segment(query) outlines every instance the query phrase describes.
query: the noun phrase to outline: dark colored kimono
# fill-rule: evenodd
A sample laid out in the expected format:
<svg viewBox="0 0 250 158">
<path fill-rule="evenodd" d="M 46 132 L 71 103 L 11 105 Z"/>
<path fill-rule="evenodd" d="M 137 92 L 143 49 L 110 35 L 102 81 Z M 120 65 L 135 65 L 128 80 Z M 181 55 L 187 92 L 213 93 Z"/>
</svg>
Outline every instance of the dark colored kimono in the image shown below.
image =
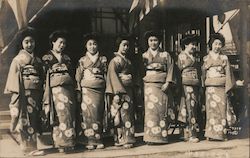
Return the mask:
<svg viewBox="0 0 250 158">
<path fill-rule="evenodd" d="M 78 132 L 78 142 L 87 145 L 95 145 L 102 144 L 103 121 L 104 107 L 105 85 L 106 87 L 105 77 L 107 69 L 107 59 L 103 56 L 99 56 L 95 62 L 92 62 L 88 56 L 88 55 L 82 57 L 79 61 L 79 65 L 77 68 L 75 77 L 77 82 L 77 90 L 81 92 L 82 96 L 81 107 L 80 113 L 81 115 L 80 119 L 78 123 L 80 125 L 80 129 Z"/>
<path fill-rule="evenodd" d="M 133 94 L 133 90 L 132 69 L 131 71 L 132 67 L 130 60 L 123 56 L 118 53 L 115 53 L 116 56 L 111 60 L 108 68 L 106 86 L 106 92 L 109 96 L 111 99 L 111 114 L 114 127 L 115 131 L 115 136 L 114 134 L 115 142 L 118 144 L 131 144 L 135 143 L 134 132 L 134 115 Z M 116 103 L 115 100 L 120 100 L 119 103 Z"/>
<path fill-rule="evenodd" d="M 194 56 L 193 58 L 183 51 L 179 54 L 177 63 L 181 73 L 182 81 L 182 96 L 180 104 L 180 108 L 178 118 L 178 120 L 186 124 L 187 134 L 188 132 L 187 138 L 192 137 L 197 137 L 197 133 L 199 130 L 198 119 L 197 115 L 198 111 L 199 95 L 199 89 L 201 85 L 200 78 L 200 72 L 197 61 L 196 61 Z"/>
<path fill-rule="evenodd" d="M 144 131 L 144 138 L 143 138 L 145 142 L 158 143 L 167 143 L 168 127 L 168 121 L 175 120 L 175 115 L 173 107 L 174 106 L 173 101 L 172 95 L 168 92 L 166 93 L 161 90 L 162 85 L 167 82 L 171 83 L 175 83 L 175 80 L 173 68 L 173 61 L 168 52 L 158 51 L 155 57 L 152 54 L 150 49 L 143 54 L 143 60 L 146 72 L 144 79 L 143 77 L 144 83 L 144 96 L 145 108 Z"/>
<path fill-rule="evenodd" d="M 19 143 L 21 147 L 24 152 L 29 152 L 37 149 L 37 144 L 36 140 L 37 133 L 40 129 L 39 124 L 40 124 L 39 119 L 39 112 L 41 109 L 41 101 L 43 90 L 42 91 L 43 79 L 43 71 L 41 59 L 37 57 L 33 57 L 25 50 L 20 50 L 19 54 L 14 58 L 11 64 L 4 93 L 7 94 L 12 94 L 11 101 L 9 105 L 10 109 L 11 119 L 11 125 L 10 130 L 13 134 L 17 134 Z"/>
<path fill-rule="evenodd" d="M 213 59 L 209 54 L 204 57 L 203 72 L 204 82 L 203 82 L 206 89 L 206 126 L 205 137 L 220 140 L 225 140 L 227 132 L 227 127 L 231 125 L 236 122 L 236 117 L 234 114 L 233 109 L 230 103 L 228 98 L 228 94 L 235 84 L 234 76 L 231 70 L 229 61 L 226 55 L 219 55 L 217 59 Z"/>
<path fill-rule="evenodd" d="M 46 71 L 46 83 L 43 101 L 44 110 L 49 105 L 49 120 L 50 124 L 53 128 L 53 139 L 55 147 L 69 147 L 74 146 L 75 142 L 75 89 L 74 83 L 72 77 L 73 72 L 71 68 L 71 62 L 70 58 L 66 55 L 62 53 L 62 60 L 63 61 L 59 62 L 52 52 L 48 52 L 48 53 L 44 55 L 42 59 L 44 63 Z"/>
</svg>

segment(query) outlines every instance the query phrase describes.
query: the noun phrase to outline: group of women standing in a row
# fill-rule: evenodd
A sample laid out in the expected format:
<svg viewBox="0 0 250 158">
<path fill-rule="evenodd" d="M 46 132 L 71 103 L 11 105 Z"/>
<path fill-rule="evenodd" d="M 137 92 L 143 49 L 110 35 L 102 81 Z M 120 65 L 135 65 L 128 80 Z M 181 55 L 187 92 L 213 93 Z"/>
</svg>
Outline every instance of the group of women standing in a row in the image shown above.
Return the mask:
<svg viewBox="0 0 250 158">
<path fill-rule="evenodd" d="M 11 131 L 19 135 L 20 144 L 25 153 L 36 149 L 36 143 L 37 135 L 40 131 L 39 122 L 40 111 L 44 111 L 52 130 L 54 146 L 67 151 L 72 150 L 76 143 L 84 144 L 87 149 L 100 149 L 105 147 L 102 140 L 103 130 L 104 103 L 108 102 L 110 108 L 111 121 L 114 132 L 114 140 L 116 146 L 132 147 L 135 142 L 135 127 L 133 97 L 134 80 L 132 71 L 134 67 L 126 56 L 129 49 L 130 41 L 129 36 L 119 36 L 116 41 L 118 51 L 114 53 L 115 57 L 107 64 L 107 58 L 98 51 L 98 41 L 96 35 L 92 34 L 85 35 L 85 42 L 86 52 L 80 59 L 75 73 L 69 56 L 63 53 L 66 46 L 66 33 L 59 31 L 53 32 L 50 36 L 51 50 L 44 55 L 41 60 L 34 54 L 35 42 L 35 37 L 32 30 L 28 29 L 21 33 L 22 48 L 12 62 L 6 84 L 5 93 L 12 93 L 10 105 L 11 121 Z M 224 37 L 220 34 L 211 35 L 209 44 L 210 52 L 204 57 L 203 76 L 199 72 L 199 67 L 193 55 L 198 39 L 196 35 L 189 35 L 183 38 L 182 42 L 183 50 L 179 55 L 177 64 L 181 72 L 182 84 L 182 98 L 178 117 L 179 121 L 184 122 L 189 132 L 188 141 L 193 142 L 199 142 L 197 131 L 199 127 L 197 122 L 198 90 L 201 86 L 206 87 L 206 133 L 204 137 L 223 140 L 227 132 L 226 128 L 234 119 L 232 108 L 228 106 L 227 93 L 232 89 L 234 82 L 228 59 L 225 55 L 221 55 L 220 51 L 225 43 Z M 175 120 L 176 116 L 171 107 L 174 106 L 172 93 L 170 87 L 177 83 L 174 68 L 174 62 L 169 53 L 160 49 L 161 35 L 155 31 L 150 31 L 145 34 L 145 38 L 148 44 L 148 50 L 142 55 L 145 72 L 143 80 L 144 86 L 145 117 L 144 122 L 144 141 L 150 144 L 167 143 L 168 125 L 169 120 Z"/>
</svg>

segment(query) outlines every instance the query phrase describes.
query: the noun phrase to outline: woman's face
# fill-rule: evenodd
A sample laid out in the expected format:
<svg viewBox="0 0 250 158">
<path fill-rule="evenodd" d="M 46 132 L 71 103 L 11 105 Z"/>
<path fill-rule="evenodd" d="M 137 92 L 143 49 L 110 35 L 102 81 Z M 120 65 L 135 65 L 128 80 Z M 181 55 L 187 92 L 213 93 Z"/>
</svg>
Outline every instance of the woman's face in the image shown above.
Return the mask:
<svg viewBox="0 0 250 158">
<path fill-rule="evenodd" d="M 88 40 L 86 44 L 86 48 L 89 53 L 93 55 L 97 53 L 98 47 L 97 42 L 95 40 L 91 39 L 89 40 Z"/>
<path fill-rule="evenodd" d="M 122 40 L 119 45 L 119 47 L 118 52 L 124 55 L 128 52 L 129 48 L 129 41 L 127 40 Z"/>
<path fill-rule="evenodd" d="M 212 44 L 212 51 L 215 53 L 219 53 L 220 52 L 222 47 L 222 43 L 219 39 L 215 39 Z"/>
<path fill-rule="evenodd" d="M 58 39 L 54 42 L 52 42 L 53 46 L 53 50 L 57 52 L 61 52 L 65 49 L 66 45 L 66 40 L 67 39 L 61 37 L 57 38 Z"/>
<path fill-rule="evenodd" d="M 185 46 L 185 51 L 191 54 L 193 54 L 196 50 L 196 42 L 192 42 L 186 45 Z"/>
<path fill-rule="evenodd" d="M 28 36 L 24 38 L 22 42 L 22 45 L 23 49 L 31 53 L 31 51 L 32 53 L 35 47 L 35 40 L 30 36 Z"/>
<path fill-rule="evenodd" d="M 159 46 L 159 41 L 157 37 L 155 36 L 150 36 L 148 39 L 148 44 L 149 48 L 153 49 L 151 50 L 156 50 Z"/>
</svg>

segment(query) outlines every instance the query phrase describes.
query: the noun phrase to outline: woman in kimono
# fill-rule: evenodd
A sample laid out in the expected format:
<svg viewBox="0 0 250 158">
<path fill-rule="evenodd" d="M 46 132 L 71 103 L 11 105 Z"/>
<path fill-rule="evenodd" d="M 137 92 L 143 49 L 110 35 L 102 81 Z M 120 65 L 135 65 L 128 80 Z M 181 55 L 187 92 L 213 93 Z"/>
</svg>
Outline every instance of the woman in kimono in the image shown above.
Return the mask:
<svg viewBox="0 0 250 158">
<path fill-rule="evenodd" d="M 86 145 L 86 148 L 90 150 L 95 148 L 98 149 L 104 148 L 104 145 L 102 141 L 103 124 L 104 104 L 105 88 L 106 84 L 105 79 L 107 68 L 107 61 L 106 57 L 101 55 L 98 50 L 97 35 L 93 34 L 88 34 L 84 36 L 85 40 L 84 45 L 86 48 L 86 52 L 84 56 L 80 58 L 78 67 L 77 68 L 75 77 L 77 82 L 77 86 L 78 100 L 81 104 L 81 117 L 79 123 L 81 125 L 81 129 L 78 133 L 78 141 L 81 143 Z"/>
<path fill-rule="evenodd" d="M 107 74 L 106 91 L 107 95 L 111 98 L 110 101 L 110 111 L 113 124 L 114 128 L 114 134 L 115 146 L 122 146 L 126 148 L 131 148 L 135 142 L 134 133 L 134 116 L 133 93 L 132 67 L 130 60 L 126 56 L 129 50 L 130 36 L 122 35 L 117 38 L 116 42 L 118 50 L 114 53 L 115 57 L 111 60 L 109 65 Z"/>
<path fill-rule="evenodd" d="M 174 106 L 170 96 L 169 89 L 171 84 L 175 83 L 173 68 L 173 61 L 170 55 L 166 52 L 161 50 L 159 46 L 161 37 L 159 33 L 154 31 L 149 31 L 145 33 L 145 38 L 149 47 L 147 51 L 143 55 L 143 60 L 145 68 L 146 74 L 144 78 L 143 77 L 144 83 L 144 96 L 145 108 L 144 131 L 144 135 L 143 139 L 148 145 L 155 144 L 162 144 L 168 142 L 167 137 L 168 119 L 168 115 L 172 116 L 174 120 L 175 116 L 172 109 L 170 109 L 170 106 Z"/>
<path fill-rule="evenodd" d="M 225 140 L 228 138 L 226 137 L 227 131 L 227 127 L 235 123 L 236 119 L 231 105 L 228 98 L 235 83 L 234 77 L 230 67 L 230 64 L 227 56 L 222 54 L 221 55 L 221 50 L 225 43 L 225 38 L 219 32 L 210 36 L 209 45 L 210 50 L 207 56 L 202 59 L 204 60 L 203 69 L 204 85 L 206 89 L 205 96 L 206 94 L 206 127 L 205 136 L 207 140 L 211 139 L 220 140 Z"/>
<path fill-rule="evenodd" d="M 50 124 L 53 129 L 53 139 L 55 147 L 58 147 L 60 152 L 67 152 L 72 150 L 75 144 L 75 92 L 75 88 L 73 80 L 73 73 L 71 65 L 71 60 L 66 54 L 62 53 L 66 46 L 66 32 L 58 30 L 52 33 L 49 38 L 52 45 L 52 49 L 43 56 L 42 59 L 44 63 L 46 72 L 46 83 L 43 101 L 43 107 L 48 117 Z"/>
<path fill-rule="evenodd" d="M 182 96 L 180 104 L 180 108 L 179 113 L 178 120 L 184 123 L 186 127 L 185 131 L 186 135 L 184 133 L 184 140 L 189 140 L 187 141 L 195 143 L 199 142 L 198 136 L 197 133 L 199 129 L 197 118 L 197 110 L 199 95 L 199 89 L 201 85 L 200 78 L 200 69 L 196 59 L 195 59 L 194 55 L 193 55 L 196 50 L 196 45 L 198 40 L 198 36 L 196 35 L 186 35 L 181 41 L 182 48 L 183 50 L 178 56 L 178 62 L 177 62 L 179 69 L 181 73 L 182 83 Z"/>
<path fill-rule="evenodd" d="M 11 125 L 10 130 L 12 134 L 16 134 L 20 145 L 25 155 L 26 154 L 37 149 L 37 145 L 36 138 L 38 132 L 40 132 L 39 121 L 39 112 L 41 109 L 41 102 L 43 90 L 42 91 L 43 79 L 43 73 L 42 62 L 39 58 L 35 56 L 34 51 L 36 43 L 35 38 L 34 29 L 27 28 L 20 33 L 21 37 L 20 38 L 22 47 L 18 54 L 12 61 L 9 72 L 5 89 L 4 94 L 12 94 L 10 105 L 9 103 L 11 118 Z"/>
</svg>

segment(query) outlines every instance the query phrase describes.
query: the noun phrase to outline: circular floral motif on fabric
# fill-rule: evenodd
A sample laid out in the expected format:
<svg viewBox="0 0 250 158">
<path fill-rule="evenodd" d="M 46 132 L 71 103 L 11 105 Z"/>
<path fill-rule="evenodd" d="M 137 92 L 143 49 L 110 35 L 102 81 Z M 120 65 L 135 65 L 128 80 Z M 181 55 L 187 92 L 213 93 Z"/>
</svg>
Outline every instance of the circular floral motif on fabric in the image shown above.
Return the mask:
<svg viewBox="0 0 250 158">
<path fill-rule="evenodd" d="M 194 107 L 195 105 L 195 101 L 193 100 L 191 100 L 191 106 Z"/>
<path fill-rule="evenodd" d="M 29 134 L 33 134 L 34 133 L 34 129 L 31 127 L 30 126 L 27 130 Z"/>
<path fill-rule="evenodd" d="M 129 108 L 129 104 L 126 102 L 124 102 L 122 107 L 124 108 L 122 109 L 128 109 Z"/>
<path fill-rule="evenodd" d="M 36 107 L 36 102 L 32 97 L 28 97 L 28 103 L 34 107 L 35 105 Z"/>
<path fill-rule="evenodd" d="M 61 123 L 60 122 L 59 129 L 64 131 L 64 129 L 65 131 L 67 127 L 65 123 Z"/>
<path fill-rule="evenodd" d="M 226 119 L 222 119 L 222 120 L 221 122 L 224 127 L 226 124 Z"/>
<path fill-rule="evenodd" d="M 150 88 L 146 88 L 145 90 L 145 94 L 149 95 L 150 94 L 152 93 L 152 89 Z"/>
<path fill-rule="evenodd" d="M 163 130 L 162 132 L 162 136 L 165 137 L 167 137 L 167 130 Z"/>
<path fill-rule="evenodd" d="M 59 103 L 58 101 L 57 106 L 59 110 L 64 110 L 65 106 L 64 103 L 60 102 Z"/>
<path fill-rule="evenodd" d="M 212 108 L 215 108 L 217 105 L 218 104 L 214 101 L 211 101 L 210 104 Z"/>
<path fill-rule="evenodd" d="M 186 89 L 186 91 L 190 93 L 193 92 L 193 87 L 189 86 L 187 86 Z"/>
<path fill-rule="evenodd" d="M 152 102 L 157 103 L 158 102 L 158 98 L 154 95 L 150 95 L 149 98 Z"/>
<path fill-rule="evenodd" d="M 213 93 L 212 98 L 217 102 L 221 102 L 221 99 L 218 95 L 214 94 Z"/>
<path fill-rule="evenodd" d="M 100 139 L 100 134 L 95 134 L 95 138 L 98 139 Z"/>
<path fill-rule="evenodd" d="M 72 137 L 73 133 L 73 129 L 67 129 L 69 130 L 65 130 L 64 135 L 65 133 L 65 136 L 69 138 Z"/>
<path fill-rule="evenodd" d="M 85 123 L 82 122 L 81 125 L 82 129 L 86 129 L 86 127 L 87 127 Z"/>
<path fill-rule="evenodd" d="M 32 106 L 29 106 L 28 104 L 27 109 L 28 113 L 32 113 L 33 111 L 33 110 Z"/>
<path fill-rule="evenodd" d="M 132 128 L 131 126 L 130 131 L 133 135 L 135 131 L 133 126 Z"/>
<path fill-rule="evenodd" d="M 131 122 L 127 121 L 125 123 L 125 127 L 128 128 L 132 127 L 131 126 Z"/>
<path fill-rule="evenodd" d="M 184 117 L 185 116 L 188 115 L 186 113 L 186 109 L 182 108 L 181 113 Z"/>
<path fill-rule="evenodd" d="M 93 122 L 92 127 L 94 130 L 98 130 L 98 124 L 94 123 Z"/>
<path fill-rule="evenodd" d="M 196 123 L 196 120 L 193 116 L 191 119 L 191 123 L 194 124 Z"/>
<path fill-rule="evenodd" d="M 84 88 L 82 88 L 82 93 L 86 94 L 88 92 L 87 88 L 82 87 Z"/>
<path fill-rule="evenodd" d="M 68 97 L 62 94 L 59 94 L 58 96 L 59 100 L 65 103 L 68 103 L 69 100 Z"/>
<path fill-rule="evenodd" d="M 210 120 L 209 118 L 209 123 L 212 125 L 216 124 L 215 123 L 215 121 L 212 117 Z"/>
<path fill-rule="evenodd" d="M 18 116 L 19 111 L 16 107 L 12 107 L 11 109 L 10 107 L 10 112 L 11 116 Z"/>
<path fill-rule="evenodd" d="M 83 111 L 87 110 L 87 105 L 85 103 L 81 103 L 81 108 Z"/>
<path fill-rule="evenodd" d="M 151 127 L 151 132 L 154 134 L 159 134 L 161 132 L 161 128 L 157 126 L 152 128 Z"/>
<path fill-rule="evenodd" d="M 87 104 L 91 104 L 92 103 L 92 99 L 89 97 L 85 95 L 84 97 L 83 95 L 83 101 Z"/>
<path fill-rule="evenodd" d="M 214 93 L 215 91 L 216 90 L 212 87 L 208 87 L 208 93 Z"/>
<path fill-rule="evenodd" d="M 149 109 L 153 109 L 154 108 L 154 104 L 152 102 L 148 102 L 147 105 L 147 106 Z"/>
<path fill-rule="evenodd" d="M 161 120 L 160 123 L 160 127 L 162 127 L 162 128 L 166 126 L 166 124 L 164 120 Z"/>
<path fill-rule="evenodd" d="M 52 91 L 54 94 L 61 93 L 62 90 L 61 87 L 55 87 L 51 89 L 53 90 Z"/>
<path fill-rule="evenodd" d="M 151 128 L 151 127 L 155 126 L 154 125 L 153 121 L 149 120 L 148 122 L 147 120 L 147 127 Z"/>
</svg>

